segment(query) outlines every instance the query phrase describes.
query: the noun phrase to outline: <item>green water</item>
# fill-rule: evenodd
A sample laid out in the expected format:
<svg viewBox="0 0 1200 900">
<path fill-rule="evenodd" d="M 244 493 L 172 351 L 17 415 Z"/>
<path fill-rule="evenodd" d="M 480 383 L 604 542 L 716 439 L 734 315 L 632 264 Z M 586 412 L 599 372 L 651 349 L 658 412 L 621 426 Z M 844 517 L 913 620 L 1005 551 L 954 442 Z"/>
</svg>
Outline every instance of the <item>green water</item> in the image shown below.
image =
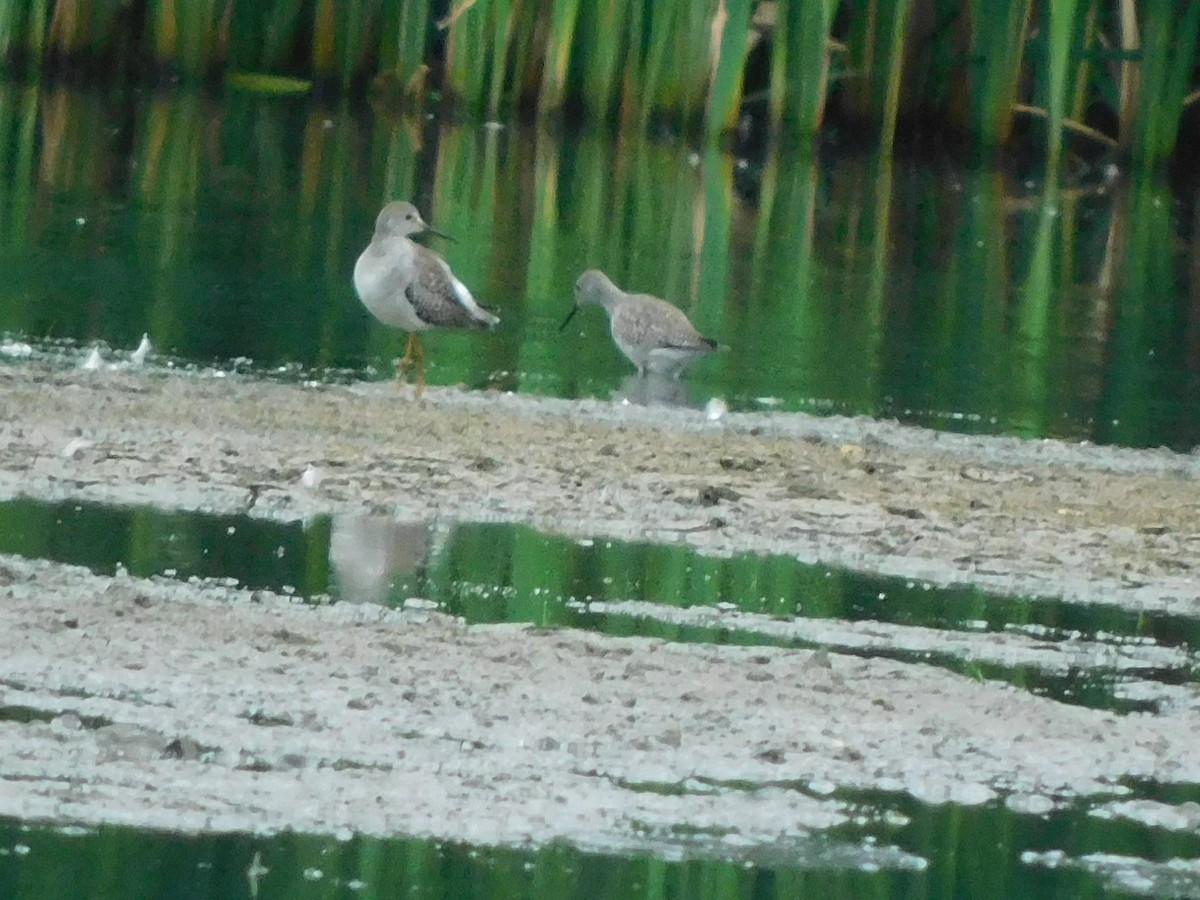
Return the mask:
<svg viewBox="0 0 1200 900">
<path fill-rule="evenodd" d="M 887 162 L 823 147 L 816 157 L 786 151 L 749 161 L 671 143 L 430 122 L 318 107 L 298 99 L 228 96 L 76 93 L 58 88 L 0 87 L 0 334 L 73 360 L 98 341 L 113 358 L 149 334 L 163 361 L 245 367 L 319 377 L 386 378 L 406 338 L 372 321 L 356 300 L 348 277 L 384 200 L 407 196 L 458 243 L 431 241 L 479 297 L 503 315 L 503 326 L 493 335 L 430 334 L 430 381 L 567 396 L 614 396 L 632 370 L 612 345 L 600 310 L 587 310 L 566 334 L 557 332 L 579 271 L 601 266 L 623 287 L 666 295 L 728 349 L 692 368 L 682 398 L 697 404 L 719 394 L 735 408 L 870 414 L 948 429 L 1189 448 L 1200 440 L 1200 387 L 1194 269 L 1188 265 L 1192 208 L 1160 181 L 1089 180 L 1043 196 L 1041 187 L 992 170 L 964 170 L 937 163 Z"/>
<path fill-rule="evenodd" d="M 94 343 L 116 360 L 148 333 L 157 351 L 153 365 L 216 365 L 295 378 L 385 379 L 406 338 L 373 322 L 355 299 L 348 276 L 383 201 L 408 196 L 457 243 L 430 242 L 504 322 L 493 335 L 429 334 L 429 381 L 565 396 L 613 397 L 631 372 L 593 308 L 559 334 L 577 273 L 598 265 L 623 286 L 668 296 L 727 349 L 690 370 L 683 396 L 692 404 L 723 395 L 733 408 L 874 414 L 946 429 L 1189 448 L 1200 441 L 1200 387 L 1191 206 L 1162 182 L 1089 181 L 1051 195 L 1002 173 L 847 155 L 833 148 L 746 160 L 669 143 L 402 120 L 273 97 L 88 93 L 0 84 L 0 363 L 20 365 L 24 350 L 75 366 Z M 347 523 L 327 520 L 289 525 L 227 517 L 19 501 L 0 505 L 0 551 L 146 576 L 221 578 L 249 587 L 398 604 L 416 594 L 474 622 L 513 621 L 684 641 L 811 646 L 754 624 L 805 620 L 919 626 L 952 635 L 1017 631 L 1054 643 L 1075 637 L 1124 649 L 1140 645 L 1185 652 L 1183 663 L 1124 672 L 1102 665 L 1064 673 L 931 651 L 832 648 L 919 660 L 1074 703 L 1110 709 L 1152 708 L 1159 695 L 1130 702 L 1121 691 L 1130 677 L 1163 687 L 1196 682 L 1200 619 L 922 584 L 804 565 L 786 557 L 703 558 L 686 546 L 573 540 L 514 526 L 447 523 L 348 542 L 384 553 L 386 578 L 357 584 L 354 562 L 337 559 Z M 251 897 L 247 869 L 260 853 L 259 897 L 914 897 L 1113 896 L 1124 882 L 1096 853 L 1151 865 L 1200 856 L 1194 835 L 1096 817 L 1088 802 L 1044 816 L 1020 815 L 997 803 L 968 809 L 886 794 L 860 798 L 862 823 L 809 844 L 732 852 L 694 839 L 623 856 L 561 846 L 528 851 L 456 846 L 399 838 L 222 835 L 193 838 L 114 828 L 76 833 L 0 821 L 0 897 Z M 719 604 L 758 619 L 706 624 L 667 615 Z M 1197 799 L 1196 786 L 1131 785 L 1133 798 Z M 1196 881 L 1171 882 L 1162 870 L 1146 876 L 1158 896 L 1198 895 Z M 874 852 L 889 847 L 920 861 L 915 868 Z M 1064 851 L 1061 867 L 1021 854 Z M 620 607 L 641 600 L 658 611 Z"/>
<path fill-rule="evenodd" d="M 974 807 L 920 804 L 903 795 L 873 792 L 847 798 L 858 811 L 855 824 L 828 835 L 779 846 L 731 853 L 716 843 L 692 837 L 649 853 L 613 854 L 558 845 L 537 850 L 477 847 L 417 839 L 287 834 L 272 837 L 232 834 L 193 837 L 125 828 L 71 829 L 32 827 L 0 818 L 0 895 L 13 900 L 88 897 L 98 900 L 145 898 L 287 898 L 515 898 L 554 898 L 763 900 L 884 897 L 998 900 L 1020 897 L 1196 896 L 1198 878 L 1170 863 L 1200 853 L 1196 837 L 1088 815 L 1085 804 L 1046 815 L 1019 814 L 998 803 Z"/>
<path fill-rule="evenodd" d="M 190 836 L 116 827 L 71 830 L 0 819 L 0 897 L 27 900 L 63 897 L 123 898 L 332 897 L 624 898 L 957 897 L 1121 897 L 1127 884 L 1155 896 L 1196 896 L 1200 875 L 1173 862 L 1200 857 L 1197 835 L 1107 815 L 1107 797 L 1085 798 L 1047 813 L 1021 812 L 1000 801 L 974 806 L 920 802 L 905 792 L 839 790 L 833 796 L 850 807 L 849 825 L 785 844 L 742 846 L 702 830 L 647 834 L 644 846 L 624 853 L 558 845 L 535 849 L 462 846 L 408 837 L 225 834 Z M 661 611 L 723 605 L 770 620 L 870 621 L 939 629 L 946 636 L 1027 628 L 1042 641 L 1083 640 L 1105 643 L 1113 654 L 1148 647 L 1186 649 L 1198 642 L 1196 617 L 1130 613 L 1115 606 L 1086 607 L 1049 599 L 1011 597 L 810 566 L 779 556 L 703 557 L 688 547 L 565 538 L 514 525 L 426 523 L 401 526 L 384 519 L 318 519 L 306 524 L 78 503 L 0 502 L 0 552 L 149 577 L 204 578 L 320 599 L 348 595 L 395 605 L 416 594 L 474 622 L 511 621 L 682 641 L 812 646 L 739 627 L 674 624 L 667 615 L 594 612 L 597 603 L 637 600 Z M 1127 710 L 1119 688 L 1128 677 L 1170 685 L 1194 682 L 1200 671 L 1190 650 L 1175 668 L 1124 671 L 1080 662 L 1065 674 L 1023 665 L 975 663 L 949 649 L 922 655 L 882 645 L 853 652 L 902 658 L 995 679 L 1066 703 Z M 1200 800 L 1200 786 L 1129 782 L 1121 799 L 1179 804 Z M 21 706 L 0 706 L 0 720 L 43 721 L 48 714 Z M 764 784 L 706 784 L 705 791 L 754 791 Z M 625 789 L 673 793 L 680 785 L 638 784 Z M 809 783 L 780 783 L 772 788 L 811 792 Z M 376 580 L 355 578 L 358 568 L 382 573 Z"/>
<path fill-rule="evenodd" d="M 413 596 L 430 599 L 443 610 L 473 623 L 517 622 L 688 642 L 791 647 L 829 646 L 841 652 L 881 656 L 940 666 L 978 678 L 1001 680 L 1062 702 L 1121 711 L 1155 708 L 1156 700 L 1125 701 L 1121 688 L 1132 678 L 1164 685 L 1190 684 L 1200 679 L 1200 662 L 1189 649 L 1200 644 L 1200 617 L 1131 611 L 1116 605 L 1080 605 L 1054 599 L 1002 595 L 971 587 L 938 588 L 926 583 L 805 564 L 791 557 L 749 554 L 725 558 L 703 556 L 686 545 L 573 539 L 507 523 L 399 524 L 383 517 L 319 518 L 307 523 L 284 524 L 250 518 L 20 499 L 0 503 L 0 552 L 83 566 L 101 574 L 122 571 L 138 577 L 202 578 L 311 598 L 400 605 Z M 845 633 L 818 640 L 771 631 L 771 625 L 812 620 L 839 623 L 867 622 L 935 630 L 942 636 L 1019 632 L 1050 643 L 1084 639 L 1109 649 L 1111 660 L 1077 660 L 1069 669 L 974 657 L 960 648 L 907 649 L 898 641 L 860 645 Z M 1171 661 L 1116 667 L 1117 657 L 1146 646 L 1179 650 Z M 675 621 L 671 612 L 693 608 L 751 614 L 743 619 Z"/>
</svg>

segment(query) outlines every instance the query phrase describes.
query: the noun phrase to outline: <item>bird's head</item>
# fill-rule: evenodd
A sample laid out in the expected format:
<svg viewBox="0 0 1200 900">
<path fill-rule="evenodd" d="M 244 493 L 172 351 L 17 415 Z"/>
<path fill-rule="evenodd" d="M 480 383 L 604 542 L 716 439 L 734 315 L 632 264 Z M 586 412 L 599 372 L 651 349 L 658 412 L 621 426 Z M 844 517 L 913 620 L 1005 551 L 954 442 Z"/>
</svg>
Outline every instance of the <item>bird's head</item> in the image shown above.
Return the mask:
<svg viewBox="0 0 1200 900">
<path fill-rule="evenodd" d="M 375 234 L 377 238 L 394 236 L 407 237 L 426 232 L 448 239 L 449 236 L 435 229 L 426 222 L 413 204 L 407 201 L 393 201 L 384 206 L 376 219 Z"/>
</svg>

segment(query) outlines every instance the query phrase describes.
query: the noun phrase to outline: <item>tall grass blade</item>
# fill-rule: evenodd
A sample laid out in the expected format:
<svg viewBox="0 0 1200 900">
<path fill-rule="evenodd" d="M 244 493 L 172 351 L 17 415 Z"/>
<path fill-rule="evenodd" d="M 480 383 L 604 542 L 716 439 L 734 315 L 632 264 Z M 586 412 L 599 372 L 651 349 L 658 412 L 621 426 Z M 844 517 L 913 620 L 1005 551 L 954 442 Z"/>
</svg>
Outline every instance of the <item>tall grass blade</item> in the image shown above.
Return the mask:
<svg viewBox="0 0 1200 900">
<path fill-rule="evenodd" d="M 641 13 L 634 0 L 602 0 L 597 5 L 587 7 L 579 26 L 583 39 L 580 50 L 584 53 L 584 75 L 581 85 L 582 100 L 590 115 L 599 121 L 608 122 L 620 93 L 622 69 L 620 62 L 634 51 L 628 45 L 630 15 Z"/>
<path fill-rule="evenodd" d="M 336 11 L 335 0 L 317 0 L 313 30 L 312 61 L 312 70 L 314 78 L 325 81 L 332 79 L 335 70 L 337 38 L 336 31 Z"/>
<path fill-rule="evenodd" d="M 675 5 L 674 23 L 665 41 L 666 53 L 665 63 L 659 67 L 659 95 L 654 104 L 673 120 L 687 126 L 698 125 L 703 114 L 707 90 L 714 66 L 713 23 L 719 11 L 719 0 L 708 0 L 689 2 L 677 1 Z"/>
<path fill-rule="evenodd" d="M 515 16 L 515 31 L 512 39 L 510 95 L 515 106 L 524 111 L 532 107 L 536 100 L 541 77 L 545 37 L 544 21 L 546 16 L 544 3 L 532 3 L 533 11 L 525 7 L 531 0 L 521 0 L 520 12 Z"/>
<path fill-rule="evenodd" d="M 790 3 L 780 5 L 771 64 L 771 88 L 770 115 L 773 128 L 799 135 L 810 136 L 819 130 L 824 117 L 829 69 L 828 42 L 837 0 L 795 0 Z"/>
<path fill-rule="evenodd" d="M 687 65 L 672 66 L 671 71 L 678 74 L 679 83 L 676 89 L 680 98 L 678 105 L 679 115 L 687 128 L 692 129 L 702 126 L 709 104 L 709 99 L 719 61 L 720 47 L 723 37 L 715 34 L 718 25 L 722 31 L 729 21 L 721 21 L 721 0 L 709 0 L 704 4 L 689 4 L 686 19 L 688 28 L 679 34 L 676 41 L 677 53 Z M 743 56 L 747 52 L 745 46 L 742 51 Z"/>
<path fill-rule="evenodd" d="M 493 33 L 491 38 L 492 48 L 487 101 L 487 116 L 493 120 L 499 115 L 504 95 L 504 89 L 509 75 L 508 60 L 515 31 L 515 19 L 519 11 L 520 0 L 492 0 L 491 11 Z"/>
<path fill-rule="evenodd" d="M 51 0 L 30 0 L 26 7 L 27 15 L 25 22 L 25 40 L 26 68 L 34 72 L 40 71 L 44 62 L 49 34 L 50 11 L 49 6 Z"/>
<path fill-rule="evenodd" d="M 851 72 L 843 88 L 842 107 L 854 120 L 878 125 L 880 141 L 885 153 L 891 152 L 903 89 L 914 90 L 906 81 L 906 49 L 910 41 L 917 39 L 908 26 L 911 0 L 863 0 L 855 8 L 855 15 L 851 17 L 848 49 Z M 927 47 L 931 40 L 921 35 L 921 47 Z M 919 72 L 914 78 L 924 77 L 924 72 Z"/>
<path fill-rule="evenodd" d="M 1067 113 L 1073 121 L 1082 122 L 1085 114 L 1091 80 L 1097 68 L 1093 65 L 1090 53 L 1084 52 L 1095 43 L 1098 29 L 1097 22 L 1097 8 L 1103 0 L 1086 0 L 1087 4 L 1086 12 L 1076 16 L 1076 35 L 1074 41 L 1076 60 L 1073 73 L 1070 103 Z"/>
<path fill-rule="evenodd" d="M 477 115 L 483 112 L 487 94 L 486 89 L 490 67 L 485 61 L 491 60 L 491 36 L 489 17 L 494 0 L 482 0 L 476 3 L 459 3 L 455 13 L 438 25 L 447 29 L 445 75 L 445 87 L 457 101 L 465 104 L 472 113 Z"/>
<path fill-rule="evenodd" d="M 891 155 L 900 105 L 900 90 L 903 83 L 903 70 L 905 59 L 905 40 L 909 0 L 897 0 L 888 4 L 889 17 L 891 25 L 889 39 L 886 44 L 886 62 L 880 69 L 886 85 L 881 132 L 882 153 L 886 156 Z M 890 187 L 890 168 L 888 174 L 888 182 Z"/>
<path fill-rule="evenodd" d="M 197 80 L 217 72 L 223 65 L 228 52 L 228 34 L 232 12 L 231 0 L 225 0 L 224 6 L 217 0 L 191 0 L 183 4 L 175 0 L 154 0 L 151 10 L 155 40 L 154 55 L 160 67 L 174 70 L 186 79 Z"/>
<path fill-rule="evenodd" d="M 307 13 L 310 0 L 274 0 L 265 13 L 260 6 L 250 7 L 242 2 L 238 7 L 247 6 L 249 14 L 257 11 L 262 20 L 261 51 L 258 55 L 255 69 L 272 72 L 286 71 L 288 57 L 309 20 Z"/>
<path fill-rule="evenodd" d="M 355 77 L 364 67 L 369 57 L 373 62 L 378 59 L 378 33 L 371 28 L 373 3 L 368 0 L 339 0 L 335 47 L 337 75 L 342 92 L 348 91 Z"/>
<path fill-rule="evenodd" d="M 1124 185 L 1114 212 L 1113 241 L 1113 293 L 1115 304 L 1110 345 L 1105 348 L 1111 359 L 1112 380 L 1105 386 L 1097 408 L 1098 436 L 1102 441 L 1119 440 L 1125 434 L 1153 434 L 1152 411 L 1161 401 L 1162 383 L 1151 377 L 1142 364 L 1148 353 L 1179 345 L 1179 274 L 1175 255 L 1162 250 L 1176 242 L 1178 233 L 1170 187 L 1162 179 L 1146 177 Z"/>
<path fill-rule="evenodd" d="M 1022 65 L 1031 6 L 1030 0 L 995 3 L 990 0 L 974 0 L 972 7 L 972 69 L 971 130 L 983 147 L 993 149 L 1004 145 L 1010 136 L 1023 73 Z"/>
<path fill-rule="evenodd" d="M 13 60 L 15 48 L 19 47 L 21 30 L 24 20 L 22 11 L 25 4 L 18 0 L 0 0 L 0 68 L 7 68 Z"/>
<path fill-rule="evenodd" d="M 1038 213 L 1038 223 L 1033 240 L 1034 244 L 1027 275 L 1019 295 L 1017 316 L 1024 342 L 1026 364 L 1021 367 L 1021 394 L 1025 401 L 1033 434 L 1044 433 L 1050 423 L 1046 418 L 1052 410 L 1051 396 L 1054 350 L 1051 332 L 1057 285 L 1054 273 L 1062 267 L 1057 252 L 1062 231 L 1057 220 L 1058 209 L 1063 199 L 1055 183 L 1055 175 L 1051 171 L 1049 189 L 1044 193 Z"/>
<path fill-rule="evenodd" d="M 621 79 L 621 95 L 622 99 L 619 111 L 619 130 L 623 132 L 636 128 L 643 101 L 641 97 L 644 80 L 644 56 L 643 51 L 646 17 L 634 7 L 628 17 L 627 56 Z"/>
<path fill-rule="evenodd" d="M 57 59 L 67 59 L 73 56 L 81 46 L 84 27 L 82 19 L 85 13 L 79 0 L 57 0 L 49 28 L 49 53 Z"/>
<path fill-rule="evenodd" d="M 748 40 L 754 5 L 753 0 L 720 0 L 717 12 L 713 15 L 711 29 L 711 71 L 706 114 L 706 131 L 712 136 L 735 128 L 743 93 L 745 68 L 749 44 Z"/>
<path fill-rule="evenodd" d="M 175 0 L 155 0 L 150 8 L 153 19 L 154 53 L 156 61 L 162 66 L 174 66 L 179 60 L 179 25 Z"/>
<path fill-rule="evenodd" d="M 715 144 L 710 143 L 704 154 L 700 185 L 696 190 L 696 222 L 693 227 L 694 244 L 693 283 L 692 296 L 699 298 L 695 323 L 702 334 L 719 335 L 726 333 L 727 305 L 725 301 L 736 251 L 733 245 L 733 236 L 737 193 L 734 188 L 734 161 L 729 154 L 720 152 Z"/>
<path fill-rule="evenodd" d="M 554 113 L 561 109 L 567 97 L 569 67 L 580 9 L 580 0 L 546 0 L 551 6 L 541 86 L 538 102 L 539 116 Z"/>
<path fill-rule="evenodd" d="M 663 70 L 669 60 L 673 63 L 678 61 L 669 41 L 673 29 L 683 27 L 678 15 L 680 4 L 677 0 L 661 0 L 649 6 L 649 27 L 641 83 L 641 99 L 639 111 L 639 126 L 644 129 L 651 113 L 655 108 L 666 108 L 668 104 L 660 85 L 663 75 Z"/>
<path fill-rule="evenodd" d="M 426 51 L 429 26 L 429 5 L 418 2 L 384 3 L 382 9 L 380 70 L 394 74 L 402 83 L 407 83 L 426 62 Z"/>
<path fill-rule="evenodd" d="M 1118 0 L 1117 16 L 1121 56 L 1118 81 L 1118 131 L 1121 150 L 1128 152 L 1132 144 L 1134 132 L 1134 120 L 1140 105 L 1141 93 L 1140 89 L 1142 68 L 1137 58 L 1142 46 L 1139 33 L 1138 8 L 1134 0 Z"/>
<path fill-rule="evenodd" d="M 1046 42 L 1049 125 L 1047 161 L 1051 180 L 1056 179 L 1060 164 L 1064 124 L 1070 99 L 1069 92 L 1072 87 L 1068 80 L 1069 67 L 1072 61 L 1072 44 L 1075 36 L 1076 0 L 1053 0 L 1047 3 L 1048 33 Z"/>
<path fill-rule="evenodd" d="M 1184 99 L 1188 94 L 1196 59 L 1197 39 L 1200 34 L 1200 3 L 1187 2 L 1181 12 L 1175 3 L 1146 4 L 1143 8 L 1143 46 L 1140 99 L 1133 123 L 1131 150 L 1134 157 L 1152 166 L 1163 160 L 1174 150 L 1181 121 Z"/>
<path fill-rule="evenodd" d="M 37 164 L 39 140 L 38 123 L 40 88 L 0 84 L 0 172 L 7 173 L 8 177 L 0 180 L 0 245 L 5 249 L 32 248 L 34 239 L 34 210 L 37 202 L 39 183 Z M 0 311 L 5 321 L 24 330 L 33 322 L 39 311 L 38 299 L 30 292 L 13 283 L 10 275 L 0 287 Z"/>
</svg>

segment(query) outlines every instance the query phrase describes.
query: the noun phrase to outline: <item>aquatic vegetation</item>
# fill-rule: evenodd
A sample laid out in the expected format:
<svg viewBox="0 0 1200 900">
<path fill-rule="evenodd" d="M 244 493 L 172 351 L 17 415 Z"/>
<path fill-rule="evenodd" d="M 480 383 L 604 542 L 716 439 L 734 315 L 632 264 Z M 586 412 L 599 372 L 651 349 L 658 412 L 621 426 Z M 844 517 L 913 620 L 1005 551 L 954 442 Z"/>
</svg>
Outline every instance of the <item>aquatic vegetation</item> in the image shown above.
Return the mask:
<svg viewBox="0 0 1200 900">
<path fill-rule="evenodd" d="M 716 136 L 759 121 L 781 134 L 805 138 L 831 120 L 865 124 L 888 149 L 898 132 L 928 126 L 967 136 L 978 148 L 998 148 L 1032 132 L 1053 166 L 1071 139 L 1104 152 L 1115 150 L 1152 166 L 1173 155 L 1194 103 L 1200 5 L 1174 3 L 1135 4 L 1121 0 L 1024 0 L 999 4 L 982 0 L 612 0 L 591 4 L 573 0 L 465 0 L 400 3 L 376 0 L 203 0 L 194 3 L 160 0 L 121 5 L 94 0 L 0 2 L 0 65 L 35 78 L 52 75 L 122 81 L 154 79 L 227 80 L 246 90 L 314 90 L 373 96 L 385 105 L 439 104 L 494 119 L 526 113 L 542 118 L 579 114 L 623 128 L 645 129 L 654 124 Z"/>
</svg>

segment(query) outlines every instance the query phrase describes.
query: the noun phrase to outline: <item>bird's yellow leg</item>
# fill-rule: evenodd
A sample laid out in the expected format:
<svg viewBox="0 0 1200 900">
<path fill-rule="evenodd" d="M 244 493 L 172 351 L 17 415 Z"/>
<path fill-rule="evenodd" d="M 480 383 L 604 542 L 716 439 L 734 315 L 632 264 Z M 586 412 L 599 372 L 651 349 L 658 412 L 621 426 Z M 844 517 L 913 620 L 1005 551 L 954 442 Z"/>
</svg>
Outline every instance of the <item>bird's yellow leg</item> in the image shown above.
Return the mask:
<svg viewBox="0 0 1200 900">
<path fill-rule="evenodd" d="M 417 368 L 417 384 L 416 388 L 415 399 L 419 400 L 422 396 L 426 385 L 425 370 L 425 356 L 423 345 L 415 333 L 411 335 L 413 340 L 415 351 L 415 360 Z"/>
<path fill-rule="evenodd" d="M 409 334 L 404 356 L 398 360 L 396 364 L 397 390 L 401 390 L 406 382 L 408 370 L 418 358 L 423 369 L 423 349 L 415 332 Z M 423 372 L 420 378 L 423 384 Z M 418 387 L 418 397 L 421 391 Z"/>
<path fill-rule="evenodd" d="M 423 346 L 416 332 L 410 332 L 405 354 L 397 363 L 397 390 L 401 389 L 406 382 L 408 370 L 415 365 L 417 370 L 417 380 L 415 398 L 420 399 L 423 394 L 426 384 L 425 375 L 425 355 Z"/>
</svg>

